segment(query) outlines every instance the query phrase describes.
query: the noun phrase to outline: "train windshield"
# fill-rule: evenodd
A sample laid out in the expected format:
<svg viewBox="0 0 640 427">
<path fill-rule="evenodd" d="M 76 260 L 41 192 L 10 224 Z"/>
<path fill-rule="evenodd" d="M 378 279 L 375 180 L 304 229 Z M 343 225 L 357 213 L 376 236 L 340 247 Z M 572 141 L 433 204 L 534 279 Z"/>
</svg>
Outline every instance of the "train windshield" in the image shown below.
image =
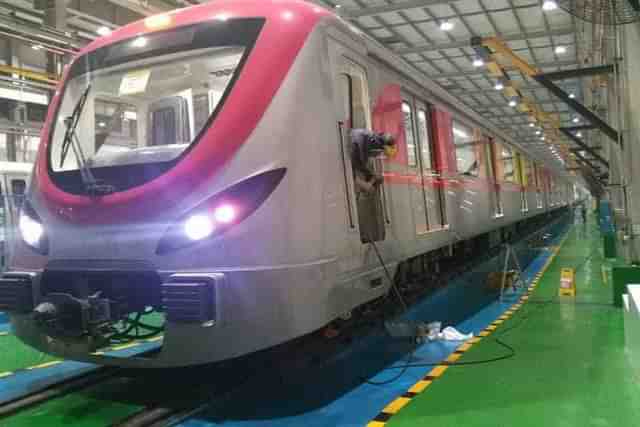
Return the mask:
<svg viewBox="0 0 640 427">
<path fill-rule="evenodd" d="M 262 25 L 262 21 L 255 19 L 239 19 L 226 22 L 211 22 L 138 37 L 98 49 L 75 62 L 69 74 L 55 123 L 49 153 L 49 165 L 51 173 L 67 180 L 82 178 L 87 170 L 98 175 L 110 174 L 104 169 L 119 169 L 150 165 L 169 167 L 198 140 L 200 134 L 214 119 L 229 94 Z M 132 174 L 148 178 L 152 173 Z M 130 186 L 132 179 L 130 175 L 125 186 Z"/>
</svg>

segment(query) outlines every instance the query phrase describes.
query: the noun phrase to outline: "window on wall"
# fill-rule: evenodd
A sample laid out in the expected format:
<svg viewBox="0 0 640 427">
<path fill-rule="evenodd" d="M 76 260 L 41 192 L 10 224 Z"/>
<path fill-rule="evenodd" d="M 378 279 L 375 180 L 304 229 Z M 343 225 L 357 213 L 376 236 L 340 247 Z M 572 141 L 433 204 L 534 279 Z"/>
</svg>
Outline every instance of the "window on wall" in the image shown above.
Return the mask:
<svg viewBox="0 0 640 427">
<path fill-rule="evenodd" d="M 500 160 L 503 166 L 503 172 L 502 181 L 507 182 L 516 182 L 514 154 L 512 150 L 508 146 L 503 145 L 500 154 Z"/>
<path fill-rule="evenodd" d="M 456 160 L 458 172 L 464 175 L 473 176 L 478 176 L 479 168 L 479 164 L 476 151 L 475 142 L 473 139 L 473 130 L 455 121 L 453 123 L 453 139 L 456 150 Z"/>
<path fill-rule="evenodd" d="M 413 128 L 413 112 L 411 106 L 407 102 L 403 102 L 402 107 L 404 124 L 405 134 L 405 138 L 407 150 L 407 156 L 408 166 L 413 167 L 417 166 L 416 143 L 415 136 Z"/>
</svg>

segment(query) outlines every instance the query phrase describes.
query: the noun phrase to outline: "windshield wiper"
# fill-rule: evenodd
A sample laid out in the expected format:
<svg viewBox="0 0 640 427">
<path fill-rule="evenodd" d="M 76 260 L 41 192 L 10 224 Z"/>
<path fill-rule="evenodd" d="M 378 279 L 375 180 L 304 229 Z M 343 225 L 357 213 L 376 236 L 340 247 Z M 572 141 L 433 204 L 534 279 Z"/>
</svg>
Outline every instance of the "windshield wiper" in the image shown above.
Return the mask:
<svg viewBox="0 0 640 427">
<path fill-rule="evenodd" d="M 90 168 L 87 163 L 86 157 L 83 151 L 82 146 L 77 136 L 76 131 L 78 125 L 92 85 L 88 85 L 76 104 L 71 115 L 64 119 L 66 130 L 62 144 L 60 159 L 60 168 L 62 168 L 70 147 L 72 149 L 80 170 L 81 179 L 88 194 L 92 196 L 106 195 L 114 192 L 115 188 L 111 185 L 106 184 L 97 181 Z"/>
</svg>

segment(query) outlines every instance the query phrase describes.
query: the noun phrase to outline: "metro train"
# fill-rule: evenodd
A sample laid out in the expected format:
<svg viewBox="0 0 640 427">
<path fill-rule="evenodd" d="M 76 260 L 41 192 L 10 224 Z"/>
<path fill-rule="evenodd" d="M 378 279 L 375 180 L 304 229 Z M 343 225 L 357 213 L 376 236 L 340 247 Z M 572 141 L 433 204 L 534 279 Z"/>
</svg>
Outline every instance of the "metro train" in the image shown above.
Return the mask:
<svg viewBox="0 0 640 427">
<path fill-rule="evenodd" d="M 393 274 L 402 262 L 567 206 L 574 200 L 575 184 L 549 166 L 535 161 L 442 88 L 329 10 L 298 0 L 219 0 L 134 22 L 86 46 L 68 66 L 53 99 L 42 134 L 37 160 L 19 222 L 20 240 L 0 285 L 0 311 L 9 312 L 15 334 L 24 342 L 44 352 L 66 358 L 108 365 L 150 368 L 178 367 L 216 362 L 266 349 L 318 330 L 387 293 L 392 286 L 383 266 Z M 374 194 L 375 204 L 364 204 L 356 191 L 350 155 L 350 130 L 360 128 L 390 133 L 397 139 L 394 156 L 377 155 L 372 164 L 385 179 Z M 163 338 L 159 352 L 128 357 L 111 356 L 100 350 L 129 338 L 137 327 Z M 139 320 L 153 312 L 161 319 L 155 328 Z M 375 255 L 374 244 L 385 264 Z"/>
</svg>

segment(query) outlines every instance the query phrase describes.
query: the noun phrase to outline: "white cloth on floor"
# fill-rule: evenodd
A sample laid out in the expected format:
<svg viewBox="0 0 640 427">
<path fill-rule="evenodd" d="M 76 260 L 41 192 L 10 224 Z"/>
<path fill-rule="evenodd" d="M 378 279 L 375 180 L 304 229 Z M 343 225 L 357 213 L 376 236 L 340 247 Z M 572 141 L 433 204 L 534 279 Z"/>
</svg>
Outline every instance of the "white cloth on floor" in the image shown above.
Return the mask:
<svg viewBox="0 0 640 427">
<path fill-rule="evenodd" d="M 465 341 L 469 339 L 473 338 L 473 333 L 465 334 L 461 333 L 456 329 L 454 327 L 448 326 L 439 334 L 439 338 L 446 341 Z"/>
</svg>

